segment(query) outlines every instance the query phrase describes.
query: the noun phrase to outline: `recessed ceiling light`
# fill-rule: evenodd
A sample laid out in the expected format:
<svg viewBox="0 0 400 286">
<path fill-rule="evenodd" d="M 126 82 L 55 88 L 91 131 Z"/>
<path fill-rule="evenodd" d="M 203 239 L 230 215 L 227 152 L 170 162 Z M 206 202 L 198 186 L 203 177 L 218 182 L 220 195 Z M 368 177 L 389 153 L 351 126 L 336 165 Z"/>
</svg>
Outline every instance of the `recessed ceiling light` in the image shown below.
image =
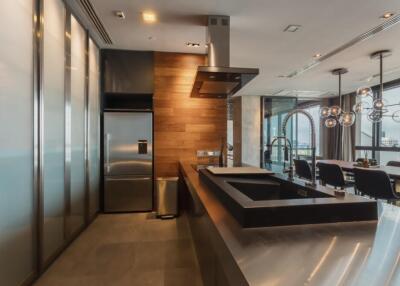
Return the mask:
<svg viewBox="0 0 400 286">
<path fill-rule="evenodd" d="M 186 44 L 187 47 L 192 47 L 196 48 L 200 47 L 200 43 L 188 42 Z"/>
<path fill-rule="evenodd" d="M 381 18 L 385 19 L 392 18 L 390 17 L 394 16 L 395 13 L 391 12 L 388 12 L 384 13 L 381 17 Z"/>
<path fill-rule="evenodd" d="M 288 25 L 284 30 L 284 32 L 295 32 L 299 30 L 301 26 L 302 25 Z"/>
<path fill-rule="evenodd" d="M 145 23 L 151 24 L 156 22 L 157 20 L 157 16 L 154 12 L 150 11 L 144 11 L 142 14 L 142 18 Z"/>
<path fill-rule="evenodd" d="M 125 19 L 125 16 L 124 12 L 119 10 L 120 11 L 114 11 L 115 16 L 121 19 Z"/>
<path fill-rule="evenodd" d="M 317 53 L 312 57 L 316 58 L 320 58 L 322 55 L 323 54 Z"/>
</svg>

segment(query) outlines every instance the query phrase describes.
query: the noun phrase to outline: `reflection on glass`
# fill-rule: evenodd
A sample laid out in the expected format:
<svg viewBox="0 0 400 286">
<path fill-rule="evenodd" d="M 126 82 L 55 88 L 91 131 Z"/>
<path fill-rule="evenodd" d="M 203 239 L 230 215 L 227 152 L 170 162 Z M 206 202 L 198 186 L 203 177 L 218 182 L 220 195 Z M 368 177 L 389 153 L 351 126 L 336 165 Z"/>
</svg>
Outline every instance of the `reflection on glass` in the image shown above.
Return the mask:
<svg viewBox="0 0 400 286">
<path fill-rule="evenodd" d="M 99 159 L 100 138 L 99 129 L 99 116 L 100 112 L 99 101 L 99 80 L 100 76 L 99 67 L 99 51 L 98 49 L 91 39 L 89 41 L 89 148 L 88 152 L 89 158 L 89 190 L 90 194 L 89 199 L 89 216 L 92 218 L 98 210 L 99 206 L 99 174 L 100 170 Z"/>
<path fill-rule="evenodd" d="M 19 285 L 34 271 L 33 260 L 33 160 L 33 96 L 32 92 L 33 88 L 32 33 L 32 1 L 1 0 L 0 27 L 2 43 L 0 47 L 0 171 L 0 285 Z"/>
<path fill-rule="evenodd" d="M 71 16 L 71 105 L 71 181 L 70 204 L 70 208 L 67 219 L 68 227 L 68 235 L 72 235 L 82 227 L 84 223 L 85 191 L 85 151 L 84 146 L 85 142 L 84 138 L 85 134 L 85 50 L 85 31 L 73 16 Z"/>
<path fill-rule="evenodd" d="M 62 1 L 54 0 L 44 0 L 44 13 L 43 76 L 43 108 L 42 112 L 43 120 L 43 197 L 44 211 L 43 248 L 43 260 L 46 261 L 57 252 L 64 242 L 64 155 L 65 133 L 64 124 L 65 120 L 64 85 L 64 58 L 65 60 L 64 45 L 65 9 Z"/>
</svg>

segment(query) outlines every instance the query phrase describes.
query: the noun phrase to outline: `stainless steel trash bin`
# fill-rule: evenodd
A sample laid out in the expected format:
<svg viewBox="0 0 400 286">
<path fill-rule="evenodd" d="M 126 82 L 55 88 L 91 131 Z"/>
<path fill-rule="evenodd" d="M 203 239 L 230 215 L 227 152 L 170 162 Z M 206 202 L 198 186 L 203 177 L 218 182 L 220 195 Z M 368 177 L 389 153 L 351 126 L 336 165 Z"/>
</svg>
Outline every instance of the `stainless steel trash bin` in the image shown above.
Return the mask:
<svg viewBox="0 0 400 286">
<path fill-rule="evenodd" d="M 157 212 L 157 217 L 162 218 L 172 218 L 178 216 L 178 177 L 160 177 L 156 179 L 156 190 Z"/>
</svg>

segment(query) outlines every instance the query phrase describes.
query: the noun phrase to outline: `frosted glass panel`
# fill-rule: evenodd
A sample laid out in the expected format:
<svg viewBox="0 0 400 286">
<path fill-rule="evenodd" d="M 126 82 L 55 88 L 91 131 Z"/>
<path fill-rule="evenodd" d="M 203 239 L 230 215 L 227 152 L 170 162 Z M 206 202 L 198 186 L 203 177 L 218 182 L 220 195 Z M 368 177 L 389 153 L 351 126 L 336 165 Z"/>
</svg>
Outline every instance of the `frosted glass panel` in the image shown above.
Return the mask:
<svg viewBox="0 0 400 286">
<path fill-rule="evenodd" d="M 14 286 L 19 285 L 31 275 L 33 271 L 33 202 L 33 99 L 32 86 L 33 70 L 32 51 L 33 47 L 32 24 L 32 0 L 2 0 L 0 12 L 0 32 L 1 36 L 0 55 L 0 186 L 0 285 Z"/>
<path fill-rule="evenodd" d="M 71 18 L 71 182 L 70 205 L 70 211 L 68 215 L 68 231 L 70 235 L 75 232 L 84 224 L 85 174 L 84 140 L 85 132 L 85 45 L 85 39 L 86 35 L 84 30 L 72 15 Z"/>
<path fill-rule="evenodd" d="M 63 245 L 64 239 L 64 160 L 65 131 L 64 127 L 65 123 L 64 76 L 64 60 L 65 56 L 64 49 L 65 13 L 65 9 L 62 1 L 56 0 L 44 0 L 44 9 L 43 78 L 43 108 L 42 112 L 43 120 L 43 199 L 44 206 L 43 253 L 44 262 L 55 253 Z"/>
<path fill-rule="evenodd" d="M 99 208 L 99 176 L 100 168 L 99 147 L 100 143 L 99 138 L 100 138 L 99 129 L 99 116 L 100 112 L 99 101 L 99 78 L 100 74 L 99 67 L 99 51 L 98 49 L 91 39 L 89 41 L 89 139 L 89 148 L 88 152 L 89 158 L 89 190 L 90 194 L 89 199 L 89 216 L 92 217 L 96 214 Z"/>
</svg>

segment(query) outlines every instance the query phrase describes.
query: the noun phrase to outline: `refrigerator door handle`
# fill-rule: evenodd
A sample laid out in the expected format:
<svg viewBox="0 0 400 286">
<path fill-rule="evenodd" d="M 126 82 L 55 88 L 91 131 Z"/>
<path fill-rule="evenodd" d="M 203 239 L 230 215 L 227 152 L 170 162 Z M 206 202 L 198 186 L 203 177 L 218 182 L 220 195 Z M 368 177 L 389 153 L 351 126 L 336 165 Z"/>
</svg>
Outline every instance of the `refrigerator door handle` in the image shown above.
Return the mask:
<svg viewBox="0 0 400 286">
<path fill-rule="evenodd" d="M 109 148 L 110 142 L 110 137 L 111 137 L 109 133 L 107 133 L 106 136 L 106 147 L 105 145 L 106 149 L 106 172 L 109 173 L 110 171 L 110 152 Z"/>
</svg>

